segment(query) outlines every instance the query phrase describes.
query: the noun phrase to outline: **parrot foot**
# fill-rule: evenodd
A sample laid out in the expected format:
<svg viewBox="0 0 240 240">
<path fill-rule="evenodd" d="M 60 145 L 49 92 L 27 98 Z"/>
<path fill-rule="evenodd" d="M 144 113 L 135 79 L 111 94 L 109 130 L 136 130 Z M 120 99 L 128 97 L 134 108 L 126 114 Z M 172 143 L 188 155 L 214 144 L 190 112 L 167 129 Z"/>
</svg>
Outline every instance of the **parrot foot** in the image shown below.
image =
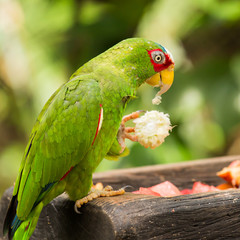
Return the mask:
<svg viewBox="0 0 240 240">
<path fill-rule="evenodd" d="M 78 211 L 78 208 L 81 208 L 82 205 L 87 203 L 93 200 L 94 199 L 101 197 L 109 197 L 113 196 L 122 195 L 125 193 L 125 190 L 122 188 L 118 190 L 112 190 L 114 189 L 110 186 L 109 185 L 104 188 L 102 183 L 97 183 L 94 187 L 94 184 L 87 196 L 80 199 L 75 202 L 74 208 L 75 212 L 80 214 L 81 212 Z"/>
<path fill-rule="evenodd" d="M 125 140 L 126 138 L 132 141 L 136 142 L 138 141 L 138 137 L 135 135 L 133 135 L 129 134 L 135 132 L 135 128 L 133 127 L 125 127 L 125 123 L 130 120 L 138 118 L 142 112 L 146 112 L 142 110 L 139 110 L 123 117 L 122 120 L 118 133 L 117 137 L 118 139 L 119 144 L 121 145 L 121 149 L 120 153 L 122 153 L 124 150 L 126 146 L 125 144 Z"/>
<path fill-rule="evenodd" d="M 124 125 L 127 121 L 138 118 L 139 117 L 141 113 L 146 112 L 143 110 L 138 110 L 140 111 L 133 112 L 130 114 L 123 117 L 122 120 L 121 124 L 123 124 Z"/>
</svg>

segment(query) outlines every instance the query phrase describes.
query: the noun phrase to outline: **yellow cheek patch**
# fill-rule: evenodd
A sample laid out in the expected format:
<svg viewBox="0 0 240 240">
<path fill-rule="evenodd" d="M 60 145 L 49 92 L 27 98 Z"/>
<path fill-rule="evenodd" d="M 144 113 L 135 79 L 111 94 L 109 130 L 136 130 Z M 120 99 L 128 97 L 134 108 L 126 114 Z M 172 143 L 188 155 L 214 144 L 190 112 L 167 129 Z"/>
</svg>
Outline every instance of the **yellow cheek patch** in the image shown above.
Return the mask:
<svg viewBox="0 0 240 240">
<path fill-rule="evenodd" d="M 152 86 L 155 87 L 159 87 L 160 85 L 160 75 L 161 74 L 157 73 L 156 74 L 146 80 L 146 84 L 147 83 Z"/>
</svg>

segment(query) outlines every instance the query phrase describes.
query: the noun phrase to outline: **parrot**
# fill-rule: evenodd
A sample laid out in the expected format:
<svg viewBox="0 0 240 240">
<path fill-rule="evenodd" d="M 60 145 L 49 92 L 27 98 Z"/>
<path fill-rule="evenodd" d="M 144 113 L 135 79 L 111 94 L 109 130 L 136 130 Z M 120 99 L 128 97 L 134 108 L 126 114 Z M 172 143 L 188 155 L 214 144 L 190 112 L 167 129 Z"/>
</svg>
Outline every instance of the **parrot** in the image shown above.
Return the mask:
<svg viewBox="0 0 240 240">
<path fill-rule="evenodd" d="M 3 233 L 8 235 L 8 239 L 21 240 L 28 240 L 33 233 L 43 207 L 60 194 L 66 192 L 71 200 L 76 202 L 88 195 L 92 185 L 92 175 L 99 164 L 104 158 L 118 158 L 127 152 L 124 142 L 125 138 L 131 139 L 130 135 L 124 128 L 122 121 L 125 109 L 129 101 L 136 98 L 137 90 L 143 83 L 147 83 L 154 87 L 160 87 L 161 95 L 172 86 L 174 75 L 174 61 L 170 52 L 161 45 L 153 41 L 142 38 L 128 38 L 120 42 L 81 66 L 49 99 L 38 116 L 29 138 L 21 163 L 19 171 L 14 187 L 13 194 L 4 222 Z"/>
</svg>

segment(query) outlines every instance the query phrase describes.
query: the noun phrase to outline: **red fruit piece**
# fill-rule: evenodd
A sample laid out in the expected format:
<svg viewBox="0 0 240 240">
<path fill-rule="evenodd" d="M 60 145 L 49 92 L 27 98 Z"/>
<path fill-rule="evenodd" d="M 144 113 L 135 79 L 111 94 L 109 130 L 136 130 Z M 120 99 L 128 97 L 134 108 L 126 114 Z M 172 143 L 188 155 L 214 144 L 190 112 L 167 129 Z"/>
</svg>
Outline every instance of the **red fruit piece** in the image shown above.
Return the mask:
<svg viewBox="0 0 240 240">
<path fill-rule="evenodd" d="M 167 197 L 181 195 L 181 193 L 177 187 L 175 185 L 168 181 L 165 181 L 165 182 L 158 184 L 149 188 L 149 189 L 163 197 Z"/>
<path fill-rule="evenodd" d="M 192 194 L 193 192 L 193 190 L 191 189 L 185 189 L 181 190 L 181 192 L 182 195 Z"/>
<path fill-rule="evenodd" d="M 139 190 L 133 192 L 133 193 L 138 194 L 152 195 L 157 196 L 167 197 L 181 195 L 181 193 L 177 187 L 175 185 L 168 181 L 165 181 L 165 182 L 158 184 L 148 188 L 140 187 Z"/>
<path fill-rule="evenodd" d="M 137 194 L 152 195 L 157 196 L 161 196 L 159 194 L 154 192 L 148 188 L 140 187 L 139 190 L 138 190 L 131 193 Z"/>
<path fill-rule="evenodd" d="M 205 184 L 204 184 L 200 182 L 196 182 L 193 184 L 192 193 L 197 193 L 208 192 L 215 191 L 219 191 L 219 189 L 213 186 L 212 186 Z"/>
</svg>

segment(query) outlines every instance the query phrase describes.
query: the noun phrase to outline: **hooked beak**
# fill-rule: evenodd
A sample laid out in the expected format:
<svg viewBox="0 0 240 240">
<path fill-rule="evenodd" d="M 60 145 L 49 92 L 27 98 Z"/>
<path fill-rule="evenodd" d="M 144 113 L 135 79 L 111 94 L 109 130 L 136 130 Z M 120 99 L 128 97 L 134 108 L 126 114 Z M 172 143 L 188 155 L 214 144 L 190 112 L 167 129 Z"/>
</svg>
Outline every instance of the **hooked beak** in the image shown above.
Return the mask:
<svg viewBox="0 0 240 240">
<path fill-rule="evenodd" d="M 167 69 L 160 71 L 162 72 L 157 73 L 151 77 L 146 80 L 146 84 L 147 83 L 154 87 L 160 87 L 160 92 L 159 90 L 158 95 L 161 95 L 167 91 L 171 86 L 173 82 L 174 76 L 174 66 L 172 63 Z"/>
</svg>

